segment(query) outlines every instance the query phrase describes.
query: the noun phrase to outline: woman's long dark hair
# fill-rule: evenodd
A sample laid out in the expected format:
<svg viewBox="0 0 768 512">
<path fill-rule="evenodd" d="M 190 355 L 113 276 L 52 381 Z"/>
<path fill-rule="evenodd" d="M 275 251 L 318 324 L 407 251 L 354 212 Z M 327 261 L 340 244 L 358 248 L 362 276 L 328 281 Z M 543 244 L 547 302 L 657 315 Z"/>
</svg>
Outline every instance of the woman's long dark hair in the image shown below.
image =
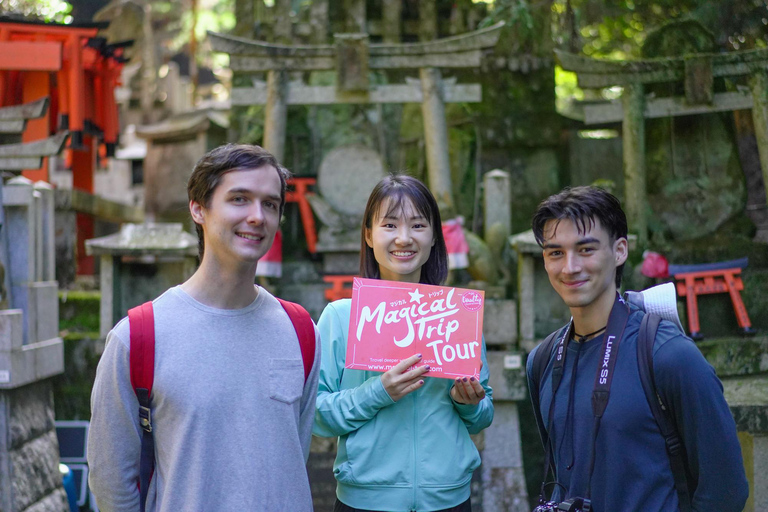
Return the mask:
<svg viewBox="0 0 768 512">
<path fill-rule="evenodd" d="M 378 215 L 391 216 L 402 212 L 405 200 L 409 200 L 420 214 L 428 221 L 433 231 L 434 242 L 428 259 L 421 268 L 420 283 L 435 285 L 442 285 L 448 274 L 448 262 L 447 253 L 438 206 L 434 197 L 427 187 L 421 181 L 406 175 L 394 174 L 384 178 L 375 186 L 370 195 L 364 212 L 361 237 L 360 273 L 363 278 L 380 278 L 379 265 L 375 258 L 373 249 L 366 244 L 366 236 L 372 228 L 374 217 Z M 389 199 L 388 212 L 380 212 L 382 205 Z"/>
</svg>

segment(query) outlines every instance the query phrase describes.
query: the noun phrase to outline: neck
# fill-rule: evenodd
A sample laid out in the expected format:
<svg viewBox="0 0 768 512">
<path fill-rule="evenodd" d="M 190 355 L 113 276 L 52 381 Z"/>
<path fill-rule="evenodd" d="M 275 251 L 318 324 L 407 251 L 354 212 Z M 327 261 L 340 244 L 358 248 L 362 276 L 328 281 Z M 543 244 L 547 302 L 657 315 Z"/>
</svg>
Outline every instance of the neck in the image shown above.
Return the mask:
<svg viewBox="0 0 768 512">
<path fill-rule="evenodd" d="M 610 314 L 614 304 L 616 293 L 615 287 L 609 293 L 607 291 L 591 304 L 583 307 L 574 307 L 570 308 L 573 319 L 573 329 L 577 334 L 585 335 L 601 329 L 607 325 Z"/>
<path fill-rule="evenodd" d="M 180 286 L 183 290 L 196 300 L 207 306 L 222 309 L 240 309 L 246 307 L 254 301 L 258 294 L 258 289 L 254 284 L 256 264 L 243 265 L 234 270 L 226 270 L 221 267 L 207 263 L 205 257 L 198 270 L 185 282 Z"/>
</svg>

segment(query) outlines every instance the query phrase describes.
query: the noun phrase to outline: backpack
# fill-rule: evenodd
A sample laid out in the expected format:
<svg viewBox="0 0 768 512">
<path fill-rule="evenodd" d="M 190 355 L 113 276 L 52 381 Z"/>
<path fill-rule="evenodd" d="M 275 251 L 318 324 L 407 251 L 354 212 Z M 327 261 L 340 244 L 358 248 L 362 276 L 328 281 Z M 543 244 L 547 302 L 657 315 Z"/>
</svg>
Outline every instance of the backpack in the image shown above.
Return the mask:
<svg viewBox="0 0 768 512">
<path fill-rule="evenodd" d="M 151 418 L 151 393 L 154 375 L 154 366 L 155 344 L 153 306 L 151 300 L 128 311 L 130 330 L 130 373 L 131 383 L 139 402 L 139 418 L 142 431 L 139 480 L 138 485 L 140 492 L 140 511 L 145 512 L 149 484 L 155 466 L 154 447 Z M 302 355 L 305 383 L 314 364 L 315 346 L 315 328 L 310 316 L 304 308 L 297 304 L 277 298 L 289 317 L 297 334 Z"/>
<path fill-rule="evenodd" d="M 684 447 L 677 429 L 674 418 L 656 390 L 653 366 L 652 351 L 657 331 L 662 318 L 656 314 L 645 313 L 639 329 L 637 344 L 638 368 L 645 396 L 665 442 L 679 502 L 679 511 L 684 512 L 691 512 L 691 499 L 696 485 L 686 467 Z M 558 338 L 558 334 L 562 333 L 562 328 L 551 334 L 542 342 L 533 359 L 531 375 L 530 396 L 542 441 L 547 447 L 547 435 L 541 414 L 539 396 L 540 384 Z M 555 461 L 551 459 L 552 469 Z M 546 457 L 553 457 L 549 452 Z"/>
</svg>

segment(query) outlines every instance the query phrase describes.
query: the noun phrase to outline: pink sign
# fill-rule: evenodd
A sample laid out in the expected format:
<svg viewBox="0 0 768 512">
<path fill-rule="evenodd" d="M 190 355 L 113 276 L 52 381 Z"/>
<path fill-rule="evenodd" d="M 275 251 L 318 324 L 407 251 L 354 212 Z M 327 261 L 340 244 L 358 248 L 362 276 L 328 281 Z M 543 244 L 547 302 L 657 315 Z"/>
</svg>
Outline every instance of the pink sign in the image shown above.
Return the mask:
<svg viewBox="0 0 768 512">
<path fill-rule="evenodd" d="M 386 372 L 402 360 L 418 353 L 423 354 L 422 363 L 432 367 L 426 376 L 452 379 L 461 376 L 479 376 L 481 362 L 484 291 L 370 279 L 354 278 L 345 368 Z"/>
</svg>

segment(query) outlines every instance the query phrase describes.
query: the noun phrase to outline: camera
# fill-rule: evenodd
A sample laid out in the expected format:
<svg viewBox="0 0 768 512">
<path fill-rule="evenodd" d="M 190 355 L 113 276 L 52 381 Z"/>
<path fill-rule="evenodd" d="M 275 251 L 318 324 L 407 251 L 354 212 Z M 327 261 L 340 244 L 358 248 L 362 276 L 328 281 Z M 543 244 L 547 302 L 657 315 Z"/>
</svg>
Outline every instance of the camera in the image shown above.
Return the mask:
<svg viewBox="0 0 768 512">
<path fill-rule="evenodd" d="M 535 508 L 533 512 L 591 512 L 592 508 L 590 499 L 577 498 L 571 498 L 558 503 L 553 501 L 545 502 L 541 503 Z"/>
</svg>

